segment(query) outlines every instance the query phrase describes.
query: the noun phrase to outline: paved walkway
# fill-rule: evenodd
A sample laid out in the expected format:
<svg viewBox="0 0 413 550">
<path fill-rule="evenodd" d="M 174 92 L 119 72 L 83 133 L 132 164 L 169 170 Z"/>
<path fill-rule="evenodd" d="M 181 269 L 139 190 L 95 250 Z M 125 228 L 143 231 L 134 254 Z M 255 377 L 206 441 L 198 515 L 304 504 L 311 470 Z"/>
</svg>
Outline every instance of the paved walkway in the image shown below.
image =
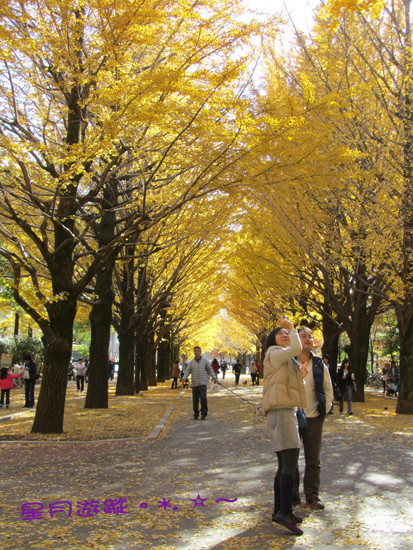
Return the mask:
<svg viewBox="0 0 413 550">
<path fill-rule="evenodd" d="M 300 507 L 296 512 L 304 516 L 303 537 L 294 537 L 282 528 L 271 524 L 272 488 L 275 464 L 264 422 L 253 420 L 252 407 L 221 388 L 218 394 L 208 394 L 209 414 L 205 422 L 192 420 L 190 389 L 174 403 L 174 410 L 156 440 L 89 443 L 2 444 L 0 454 L 2 471 L 0 511 L 4 528 L 0 533 L 1 549 L 44 548 L 74 550 L 99 549 L 180 550 L 283 549 L 332 549 L 406 550 L 413 548 L 412 490 L 413 478 L 412 418 L 405 418 L 405 428 L 396 434 L 380 428 L 380 421 L 373 424 L 357 413 L 357 403 L 353 417 L 334 415 L 327 418 L 322 459 L 322 498 L 326 505 L 324 512 Z M 36 502 L 43 506 L 43 519 L 22 519 L 22 505 Z M 235 391 L 254 402 L 259 403 L 261 388 L 241 386 Z M 51 519 L 49 504 L 66 501 Z M 383 398 L 383 408 L 390 403 Z M 383 422 L 393 422 L 384 415 Z M 161 420 L 154 418 L 153 427 Z"/>
</svg>

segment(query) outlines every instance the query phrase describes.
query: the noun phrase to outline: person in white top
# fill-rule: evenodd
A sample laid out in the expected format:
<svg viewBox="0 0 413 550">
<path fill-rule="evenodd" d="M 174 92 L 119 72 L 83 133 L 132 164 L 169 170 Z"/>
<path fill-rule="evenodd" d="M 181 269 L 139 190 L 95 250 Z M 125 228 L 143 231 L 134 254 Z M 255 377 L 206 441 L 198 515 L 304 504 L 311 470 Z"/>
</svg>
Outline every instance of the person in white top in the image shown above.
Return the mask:
<svg viewBox="0 0 413 550">
<path fill-rule="evenodd" d="M 77 392 L 83 392 L 84 390 L 84 384 L 86 368 L 84 364 L 82 359 L 79 359 L 76 365 L 76 372 L 77 388 Z"/>
<path fill-rule="evenodd" d="M 304 383 L 307 405 L 304 409 L 307 420 L 307 428 L 300 433 L 304 449 L 305 459 L 305 469 L 303 483 L 304 491 L 307 505 L 317 509 L 323 509 L 324 505 L 319 497 L 321 464 L 320 460 L 323 424 L 327 412 L 326 406 L 329 410 L 333 399 L 333 389 L 328 368 L 323 362 L 321 357 L 314 355 L 312 351 L 314 343 L 313 332 L 307 327 L 301 327 L 298 332 L 302 346 L 302 350 L 298 357 L 299 365 L 306 364 L 308 373 L 304 379 Z M 299 473 L 297 467 L 293 499 L 293 503 L 298 504 L 300 500 L 299 493 Z"/>
</svg>

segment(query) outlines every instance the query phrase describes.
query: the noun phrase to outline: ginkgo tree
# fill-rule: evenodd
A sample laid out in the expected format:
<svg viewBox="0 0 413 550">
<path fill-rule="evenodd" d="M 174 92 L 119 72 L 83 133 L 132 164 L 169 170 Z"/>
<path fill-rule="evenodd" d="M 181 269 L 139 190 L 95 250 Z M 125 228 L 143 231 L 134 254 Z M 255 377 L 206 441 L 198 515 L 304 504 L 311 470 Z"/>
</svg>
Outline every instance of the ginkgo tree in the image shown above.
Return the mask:
<svg viewBox="0 0 413 550">
<path fill-rule="evenodd" d="M 325 11 L 328 16 L 332 17 L 336 20 L 338 20 L 340 16 L 348 12 L 361 12 L 370 13 L 377 16 L 380 12 L 384 4 L 384 0 L 328 0 L 325 4 Z"/>
<path fill-rule="evenodd" d="M 120 349 L 119 369 L 116 394 L 133 394 L 134 390 L 147 389 L 148 383 L 156 382 L 154 363 L 150 361 L 149 373 L 145 365 L 148 343 L 153 355 L 158 342 L 167 341 L 165 333 L 173 329 L 174 336 L 178 336 L 184 326 L 191 326 L 191 317 L 200 318 L 197 306 L 201 296 L 204 300 L 206 294 L 203 290 L 214 277 L 214 259 L 225 236 L 225 227 L 230 223 L 233 201 L 220 192 L 203 198 L 196 205 L 187 205 L 163 222 L 145 233 L 145 239 L 131 241 L 121 253 L 115 268 L 115 280 L 114 325 L 118 334 Z M 159 380 L 164 369 L 160 360 L 157 371 Z M 138 363 L 133 384 L 133 366 L 136 355 Z"/>
<path fill-rule="evenodd" d="M 195 2 L 154 0 L 143 3 L 132 0 L 68 2 L 34 0 L 23 3 L 13 1 L 4 6 L 0 16 L 1 63 L 0 142 L 2 161 L 0 169 L 0 230 L 3 241 L 0 254 L 9 261 L 14 274 L 13 289 L 15 301 L 33 318 L 42 330 L 45 347 L 45 367 L 33 428 L 34 432 L 61 432 L 74 320 L 78 301 L 105 263 L 116 258 L 128 239 L 147 230 L 187 202 L 244 179 L 246 158 L 255 146 L 251 144 L 253 118 L 247 112 L 250 99 L 242 94 L 257 42 L 251 39 L 262 31 L 263 24 L 243 19 L 244 7 L 236 0 Z M 104 245 L 95 238 L 104 214 L 110 212 L 118 218 L 112 238 Z M 118 204 L 109 204 L 103 193 L 108 184 L 117 186 Z"/>
<path fill-rule="evenodd" d="M 316 266 L 308 282 L 316 287 L 321 277 L 330 289 L 327 305 L 334 308 L 337 315 L 357 298 L 364 307 L 352 310 L 351 322 L 369 322 L 359 333 L 366 334 L 382 304 L 392 305 L 396 309 L 401 340 L 401 388 L 397 412 L 411 412 L 413 399 L 412 383 L 413 379 L 410 353 L 413 316 L 411 293 L 412 193 L 412 128 L 411 105 L 412 95 L 410 1 L 385 2 L 379 19 L 360 13 L 344 13 L 332 29 L 322 10 L 318 26 L 309 40 L 299 36 L 300 55 L 291 66 L 288 78 L 290 109 L 296 105 L 294 98 L 303 98 L 298 113 L 302 115 L 304 133 L 308 127 L 312 133 L 327 136 L 323 144 L 318 146 L 320 152 L 338 151 L 336 159 L 331 155 L 329 161 L 321 164 L 314 155 L 302 157 L 301 170 L 285 170 L 290 189 L 294 189 L 294 182 L 301 181 L 299 201 L 287 192 L 284 219 L 301 243 L 303 252 Z M 297 136 L 303 154 L 316 141 Z M 366 355 L 368 351 L 367 337 L 363 337 L 365 344 L 357 346 Z M 336 302 L 336 288 L 344 298 L 341 305 Z M 351 326 L 345 329 L 351 334 Z"/>
<path fill-rule="evenodd" d="M 287 311 L 298 319 L 310 315 L 315 323 L 322 322 L 328 345 L 337 350 L 339 335 L 345 328 L 351 336 L 354 352 L 351 358 L 362 390 L 369 340 L 369 329 L 383 301 L 383 292 L 391 286 L 379 272 L 372 276 L 366 274 L 366 267 L 371 261 L 373 240 L 363 238 L 364 233 L 383 228 L 374 218 L 381 222 L 379 199 L 386 195 L 373 190 L 376 173 L 365 169 L 365 151 L 359 149 L 365 145 L 357 134 L 357 117 L 351 109 L 353 98 L 366 86 L 355 70 L 346 74 L 345 69 L 351 64 L 345 42 L 340 52 L 342 41 L 331 44 L 318 38 L 312 46 L 300 45 L 301 53 L 289 54 L 284 62 L 271 58 L 268 93 L 262 104 L 269 117 L 267 125 L 285 126 L 276 150 L 266 149 L 266 163 L 274 163 L 263 176 L 261 188 L 256 186 L 249 210 L 261 213 L 258 219 L 254 216 L 247 217 L 241 232 L 245 242 L 240 239 L 236 264 L 244 282 L 240 286 L 248 305 L 238 309 L 243 312 L 259 307 L 265 296 L 276 295 L 267 302 L 273 313 Z M 375 145 L 373 154 L 370 150 L 371 159 L 380 157 Z M 363 94 L 363 102 L 377 106 Z M 362 281 L 363 276 L 368 277 L 368 282 Z M 372 292 L 370 287 L 374 284 L 376 291 Z M 342 87 L 335 88 L 337 81 Z"/>
</svg>

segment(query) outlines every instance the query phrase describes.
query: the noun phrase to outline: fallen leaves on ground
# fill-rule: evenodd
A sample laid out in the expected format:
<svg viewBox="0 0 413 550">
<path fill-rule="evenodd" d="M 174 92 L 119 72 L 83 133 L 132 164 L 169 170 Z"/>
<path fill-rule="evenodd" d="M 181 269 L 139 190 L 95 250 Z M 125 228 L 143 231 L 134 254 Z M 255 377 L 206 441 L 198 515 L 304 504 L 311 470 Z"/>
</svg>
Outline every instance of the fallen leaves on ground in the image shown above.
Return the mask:
<svg viewBox="0 0 413 550">
<path fill-rule="evenodd" d="M 82 422 L 75 428 L 65 427 L 67 438 L 79 439 L 79 429 L 93 441 L 83 443 L 50 441 L 46 444 L 28 441 L 1 445 L 0 452 L 3 472 L 1 512 L 8 517 L 7 528 L 0 535 L 1 548 L 20 550 L 46 548 L 57 550 L 208 550 L 240 550 L 343 549 L 367 548 L 374 550 L 392 548 L 397 536 L 398 549 L 408 548 L 412 521 L 407 511 L 411 496 L 407 451 L 411 446 L 412 417 L 395 415 L 396 399 L 366 392 L 366 403 L 353 403 L 354 416 L 339 415 L 337 405 L 325 421 L 322 463 L 322 490 L 327 509 L 322 513 L 302 506 L 296 512 L 304 517 L 304 536 L 294 540 L 285 529 L 270 523 L 273 496 L 272 481 L 277 461 L 272 453 L 264 418 L 254 419 L 254 406 L 261 403 L 262 387 L 241 386 L 236 389 L 230 376 L 218 393 L 208 393 L 209 412 L 206 422 L 192 420 L 191 390 L 171 390 L 168 381 L 137 396 L 128 398 L 110 395 L 109 410 L 91 411 L 83 409 L 84 397 L 71 390 L 66 421 Z M 22 521 L 20 517 L 22 503 L 41 502 L 47 511 L 50 502 L 70 501 L 75 509 L 72 518 L 63 513 L 37 521 Z M 148 434 L 171 405 L 175 408 L 158 439 L 113 441 L 114 437 Z M 92 499 L 100 501 L 100 512 L 90 517 L 77 517 L 75 503 Z M 103 501 L 121 498 L 127 499 L 127 514 L 116 515 L 103 512 Z M 167 499 L 175 509 L 158 507 L 162 499 Z M 206 505 L 194 507 L 193 501 L 199 495 Z M 7 426 L 8 421 L 0 423 L 0 430 Z M 236 502 L 215 502 L 222 498 Z M 96 444 L 96 439 L 109 441 Z"/>
<path fill-rule="evenodd" d="M 66 396 L 63 434 L 30 434 L 34 418 L 35 411 L 26 411 L 25 413 L 0 422 L 0 440 L 53 441 L 89 441 L 105 439 L 137 438 L 147 437 L 166 411 L 176 400 L 176 392 L 172 394 L 169 383 L 163 383 L 156 387 L 151 387 L 149 391 L 142 392 L 134 396 L 115 396 L 115 383 L 111 383 L 109 389 L 109 409 L 84 409 L 86 392 L 78 393 L 74 382 L 69 382 Z M 11 407 L 7 409 L 0 409 L 0 418 L 22 412 L 22 407 L 24 403 L 24 389 L 14 389 L 11 393 Z M 38 393 L 38 389 L 36 385 L 36 398 Z"/>
</svg>

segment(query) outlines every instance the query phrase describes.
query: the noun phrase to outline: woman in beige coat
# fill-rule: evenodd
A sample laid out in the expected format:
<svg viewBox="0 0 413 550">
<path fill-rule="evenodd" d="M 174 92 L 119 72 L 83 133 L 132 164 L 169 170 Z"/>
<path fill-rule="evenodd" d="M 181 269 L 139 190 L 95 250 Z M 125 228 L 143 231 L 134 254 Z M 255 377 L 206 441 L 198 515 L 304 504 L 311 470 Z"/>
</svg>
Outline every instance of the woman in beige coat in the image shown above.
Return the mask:
<svg viewBox="0 0 413 550">
<path fill-rule="evenodd" d="M 273 445 L 273 451 L 277 454 L 278 466 L 274 481 L 274 512 L 271 520 L 284 526 L 296 535 L 304 534 L 296 523 L 301 523 L 302 519 L 292 514 L 292 499 L 295 471 L 297 467 L 299 447 L 300 447 L 296 409 L 306 407 L 306 399 L 303 378 L 307 373 L 306 364 L 300 368 L 295 358 L 302 350 L 301 341 L 292 323 L 287 318 L 281 318 L 279 322 L 280 326 L 271 332 L 267 339 L 267 351 L 264 362 L 263 408 Z"/>
</svg>

